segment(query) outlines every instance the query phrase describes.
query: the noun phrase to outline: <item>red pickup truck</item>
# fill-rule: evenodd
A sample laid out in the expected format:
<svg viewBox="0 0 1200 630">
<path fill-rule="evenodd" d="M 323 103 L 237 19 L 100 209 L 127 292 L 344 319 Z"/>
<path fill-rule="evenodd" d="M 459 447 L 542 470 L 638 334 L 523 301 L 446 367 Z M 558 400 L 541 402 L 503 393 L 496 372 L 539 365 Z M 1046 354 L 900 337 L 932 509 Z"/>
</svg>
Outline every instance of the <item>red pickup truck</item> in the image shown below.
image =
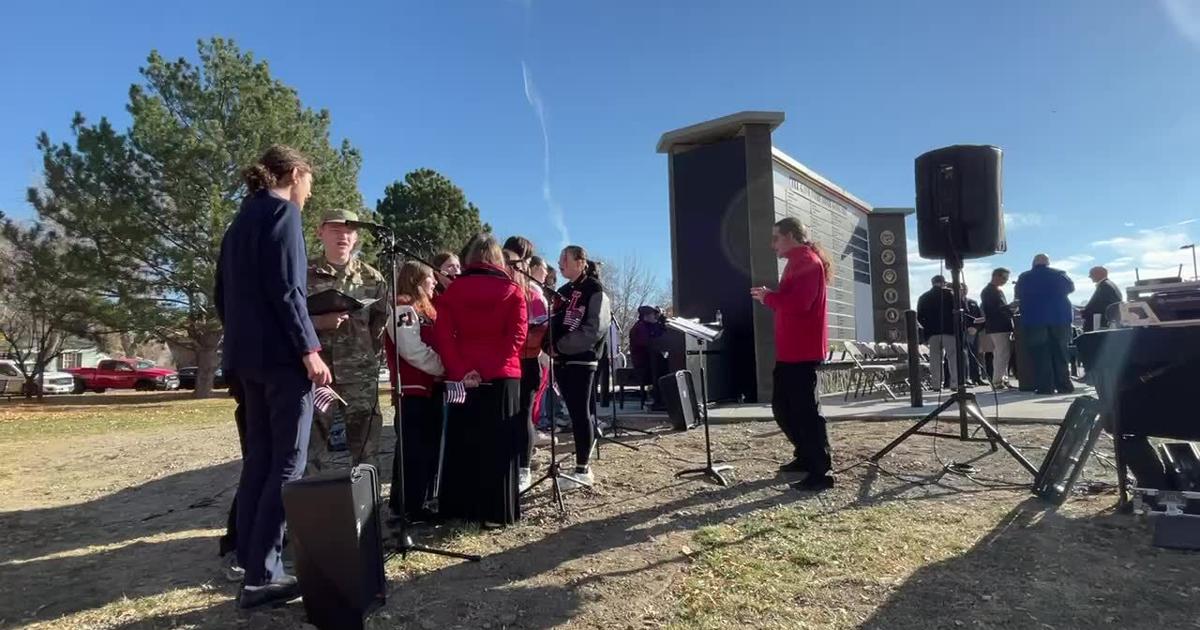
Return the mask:
<svg viewBox="0 0 1200 630">
<path fill-rule="evenodd" d="M 80 394 L 89 391 L 102 393 L 108 389 L 132 389 L 144 391 L 163 390 L 174 390 L 179 388 L 179 378 L 176 371 L 157 367 L 150 361 L 135 359 L 110 359 L 100 361 L 95 368 L 73 368 L 66 370 L 75 377 L 75 393 Z"/>
</svg>

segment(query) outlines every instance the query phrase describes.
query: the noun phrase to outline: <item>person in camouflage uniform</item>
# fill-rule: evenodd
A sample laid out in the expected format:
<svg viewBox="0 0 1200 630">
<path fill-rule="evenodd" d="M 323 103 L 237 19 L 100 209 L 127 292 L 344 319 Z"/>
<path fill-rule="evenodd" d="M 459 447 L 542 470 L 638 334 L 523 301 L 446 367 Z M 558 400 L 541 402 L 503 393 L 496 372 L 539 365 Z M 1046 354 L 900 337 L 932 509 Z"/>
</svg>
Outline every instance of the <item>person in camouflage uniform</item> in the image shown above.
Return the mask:
<svg viewBox="0 0 1200 630">
<path fill-rule="evenodd" d="M 377 459 L 382 423 L 378 386 L 383 331 L 387 320 L 386 283 L 381 273 L 356 257 L 358 231 L 354 224 L 359 219 L 356 213 L 345 210 L 331 210 L 323 214 L 318 232 L 324 251 L 324 255 L 310 259 L 307 274 L 309 296 L 334 288 L 359 300 L 371 299 L 378 300 L 369 306 L 350 313 L 334 313 L 311 317 L 322 347 L 320 354 L 333 373 L 333 388 L 346 402 L 346 406 L 336 403 L 326 412 L 315 411 L 309 447 L 307 474 L 331 468 L 329 437 L 337 416 L 343 420 L 346 430 L 346 441 L 353 465 L 364 463 L 379 466 Z"/>
</svg>

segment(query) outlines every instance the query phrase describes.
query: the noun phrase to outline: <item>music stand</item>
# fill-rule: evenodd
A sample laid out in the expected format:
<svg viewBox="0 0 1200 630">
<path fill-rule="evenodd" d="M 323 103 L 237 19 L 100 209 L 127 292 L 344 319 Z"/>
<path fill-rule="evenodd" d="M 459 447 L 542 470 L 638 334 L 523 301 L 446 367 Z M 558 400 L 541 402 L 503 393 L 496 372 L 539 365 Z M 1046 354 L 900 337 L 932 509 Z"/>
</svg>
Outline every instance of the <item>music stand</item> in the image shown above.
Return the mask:
<svg viewBox="0 0 1200 630">
<path fill-rule="evenodd" d="M 703 474 L 713 479 L 718 485 L 727 486 L 728 482 L 720 472 L 733 469 L 733 465 L 723 464 L 714 466 L 712 454 L 707 394 L 706 355 L 704 349 L 704 344 L 717 340 L 724 331 L 706 326 L 692 320 L 668 316 L 666 320 L 666 327 L 677 331 L 694 340 L 699 348 L 701 388 L 702 419 L 704 426 L 706 454 L 706 464 L 703 468 L 688 469 L 676 473 L 676 478 L 692 474 Z"/>
</svg>

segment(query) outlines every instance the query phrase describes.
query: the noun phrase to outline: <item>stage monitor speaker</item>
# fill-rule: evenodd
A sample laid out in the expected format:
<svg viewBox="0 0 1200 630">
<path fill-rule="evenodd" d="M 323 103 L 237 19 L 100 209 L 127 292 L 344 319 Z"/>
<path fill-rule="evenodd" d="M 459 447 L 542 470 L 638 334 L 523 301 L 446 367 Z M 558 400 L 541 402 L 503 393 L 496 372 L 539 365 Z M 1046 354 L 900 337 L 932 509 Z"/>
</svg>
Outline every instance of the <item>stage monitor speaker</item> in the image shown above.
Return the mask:
<svg viewBox="0 0 1200 630">
<path fill-rule="evenodd" d="M 985 145 L 957 145 L 926 152 L 915 160 L 916 210 L 919 254 L 922 258 L 945 259 L 952 249 L 963 259 L 983 257 L 1006 251 L 1006 245 L 1002 205 L 1002 151 L 997 147 Z"/>
<path fill-rule="evenodd" d="M 385 602 L 386 592 L 381 525 L 378 514 L 379 494 L 378 473 L 372 465 L 360 465 L 353 468 L 327 472 L 287 483 L 282 490 L 290 543 L 294 551 L 296 572 L 309 622 L 321 629 L 362 629 L 367 615 Z"/>
<path fill-rule="evenodd" d="M 699 405 L 693 384 L 691 372 L 687 370 L 680 370 L 661 377 L 658 382 L 658 394 L 666 404 L 668 416 L 674 429 L 680 431 L 684 431 L 698 422 L 701 416 Z"/>
<path fill-rule="evenodd" d="M 1080 396 L 1072 402 L 1060 427 L 1035 478 L 1033 492 L 1044 500 L 1059 506 L 1066 500 L 1086 463 L 1102 430 L 1100 419 L 1100 406 L 1098 400 L 1091 396 Z"/>
</svg>

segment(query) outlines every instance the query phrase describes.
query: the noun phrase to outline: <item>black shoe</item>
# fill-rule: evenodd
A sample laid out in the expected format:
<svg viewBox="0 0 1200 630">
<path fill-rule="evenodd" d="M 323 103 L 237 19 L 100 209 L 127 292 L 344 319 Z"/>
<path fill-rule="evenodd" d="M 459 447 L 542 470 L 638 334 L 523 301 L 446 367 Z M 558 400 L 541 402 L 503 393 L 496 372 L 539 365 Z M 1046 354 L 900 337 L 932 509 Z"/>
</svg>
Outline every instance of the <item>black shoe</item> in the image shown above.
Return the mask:
<svg viewBox="0 0 1200 630">
<path fill-rule="evenodd" d="M 1055 391 L 1060 394 L 1070 394 L 1075 392 L 1074 386 L 1070 388 L 1057 388 Z"/>
<path fill-rule="evenodd" d="M 1052 390 L 1039 390 L 1041 389 L 1033 391 L 1037 395 L 1054 395 L 1055 392 Z"/>
<path fill-rule="evenodd" d="M 807 470 L 806 466 L 798 459 L 795 459 L 790 462 L 779 466 L 778 471 L 787 473 L 802 472 Z"/>
<path fill-rule="evenodd" d="M 243 586 L 239 595 L 239 607 L 243 609 L 252 609 L 267 605 L 281 605 L 299 597 L 301 593 L 297 579 L 290 575 L 284 575 L 277 580 L 260 587 L 249 587 Z"/>
<path fill-rule="evenodd" d="M 828 474 L 822 475 L 810 475 L 803 480 L 789 484 L 791 488 L 799 491 L 820 492 L 833 488 L 834 484 L 834 478 Z"/>
</svg>

